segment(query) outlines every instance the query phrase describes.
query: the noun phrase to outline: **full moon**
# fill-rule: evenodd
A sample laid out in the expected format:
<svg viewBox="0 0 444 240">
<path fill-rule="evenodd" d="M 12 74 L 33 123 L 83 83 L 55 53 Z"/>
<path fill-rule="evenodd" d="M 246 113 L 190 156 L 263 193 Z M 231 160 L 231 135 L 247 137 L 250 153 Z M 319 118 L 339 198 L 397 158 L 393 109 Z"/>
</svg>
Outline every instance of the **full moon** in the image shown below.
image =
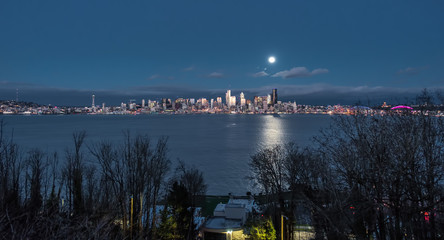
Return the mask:
<svg viewBox="0 0 444 240">
<path fill-rule="evenodd" d="M 274 63 L 276 61 L 275 57 L 272 56 L 268 58 L 268 62 L 270 63 Z"/>
</svg>

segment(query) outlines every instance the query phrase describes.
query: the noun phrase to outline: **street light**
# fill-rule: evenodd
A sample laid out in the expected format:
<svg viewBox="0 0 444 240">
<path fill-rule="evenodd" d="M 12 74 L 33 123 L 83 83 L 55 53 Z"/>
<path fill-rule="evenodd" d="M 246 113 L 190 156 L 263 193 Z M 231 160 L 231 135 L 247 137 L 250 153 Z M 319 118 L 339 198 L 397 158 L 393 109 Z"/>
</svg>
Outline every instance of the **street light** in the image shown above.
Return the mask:
<svg viewBox="0 0 444 240">
<path fill-rule="evenodd" d="M 228 230 L 227 233 L 227 238 L 229 235 L 229 239 L 227 240 L 232 240 L 232 230 Z"/>
</svg>

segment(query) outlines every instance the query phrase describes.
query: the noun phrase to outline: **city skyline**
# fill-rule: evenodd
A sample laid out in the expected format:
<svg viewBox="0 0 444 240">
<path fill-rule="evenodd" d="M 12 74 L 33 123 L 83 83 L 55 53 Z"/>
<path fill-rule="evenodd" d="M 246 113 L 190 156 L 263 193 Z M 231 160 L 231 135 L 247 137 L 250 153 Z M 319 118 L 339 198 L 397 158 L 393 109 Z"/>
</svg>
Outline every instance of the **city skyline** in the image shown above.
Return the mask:
<svg viewBox="0 0 444 240">
<path fill-rule="evenodd" d="M 2 1 L 0 9 L 0 28 L 4 37 L 0 39 L 0 93 L 1 99 L 16 99 L 17 88 L 21 100 L 47 104 L 70 105 L 87 105 L 89 96 L 96 94 L 100 103 L 116 104 L 127 99 L 192 97 L 197 98 L 222 96 L 228 88 L 237 94 L 244 92 L 246 96 L 262 95 L 275 88 L 279 89 L 279 97 L 307 104 L 351 104 L 358 101 L 379 103 L 383 101 L 401 102 L 414 98 L 424 87 L 432 91 L 444 89 L 444 31 L 443 3 L 439 1 L 379 1 L 367 2 L 345 1 L 339 3 L 327 1 L 285 1 L 278 4 L 266 1 L 220 2 L 159 2 L 115 3 L 95 1 L 20 3 L 16 1 Z"/>
<path fill-rule="evenodd" d="M 135 99 L 130 99 L 129 102 L 121 102 L 120 105 L 108 105 L 104 102 L 101 104 L 96 104 L 95 95 L 91 95 L 91 106 L 71 106 L 41 105 L 30 102 L 22 102 L 15 100 L 0 100 L 0 114 L 7 115 L 37 115 L 82 114 L 130 115 L 147 114 L 255 114 L 272 114 L 275 116 L 282 114 L 325 114 L 334 115 L 338 114 L 353 115 L 359 112 L 372 115 L 385 115 L 389 112 L 398 112 L 411 111 L 412 115 L 420 113 L 422 107 L 427 107 L 430 114 L 437 116 L 443 116 L 442 110 L 443 106 L 441 94 L 432 95 L 429 91 L 424 91 L 416 97 L 416 102 L 411 102 L 412 106 L 402 105 L 384 102 L 380 105 L 367 105 L 359 102 L 352 105 L 343 105 L 339 104 L 331 105 L 321 105 L 299 104 L 295 101 L 287 101 L 279 100 L 278 95 L 278 89 L 272 89 L 270 93 L 263 96 L 253 96 L 253 98 L 246 98 L 242 91 L 238 96 L 232 94 L 231 90 L 227 90 L 225 94 L 225 102 L 221 96 L 209 99 L 205 98 L 184 98 L 180 97 L 175 99 L 163 98 L 155 100 L 148 98 L 144 98 L 139 101 Z M 429 98 L 426 102 L 422 102 L 425 98 Z"/>
</svg>

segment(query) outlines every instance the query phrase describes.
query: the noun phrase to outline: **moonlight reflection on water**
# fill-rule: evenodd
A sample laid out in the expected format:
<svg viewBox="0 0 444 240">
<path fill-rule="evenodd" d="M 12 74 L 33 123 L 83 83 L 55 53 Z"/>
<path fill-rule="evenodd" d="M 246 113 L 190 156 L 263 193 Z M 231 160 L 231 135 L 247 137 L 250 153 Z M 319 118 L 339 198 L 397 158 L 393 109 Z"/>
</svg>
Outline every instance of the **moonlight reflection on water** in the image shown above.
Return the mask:
<svg viewBox="0 0 444 240">
<path fill-rule="evenodd" d="M 272 115 L 266 115 L 262 117 L 263 122 L 263 126 L 261 129 L 261 140 L 259 144 L 260 147 L 265 147 L 274 145 L 286 142 L 287 139 L 284 136 L 284 129 L 283 125 L 285 124 L 284 120 L 281 119 L 281 117 L 277 117 Z"/>
</svg>

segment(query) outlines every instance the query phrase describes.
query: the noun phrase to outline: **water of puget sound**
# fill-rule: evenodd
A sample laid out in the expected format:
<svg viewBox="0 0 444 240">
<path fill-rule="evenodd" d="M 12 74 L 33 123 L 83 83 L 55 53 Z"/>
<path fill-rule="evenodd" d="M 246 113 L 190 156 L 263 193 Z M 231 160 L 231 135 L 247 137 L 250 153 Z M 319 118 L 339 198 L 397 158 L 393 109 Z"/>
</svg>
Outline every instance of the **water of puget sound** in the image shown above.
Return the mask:
<svg viewBox="0 0 444 240">
<path fill-rule="evenodd" d="M 105 139 L 120 145 L 123 141 L 123 131 L 129 130 L 133 136 L 137 134 L 147 134 L 152 140 L 154 144 L 160 136 L 168 136 L 169 157 L 174 165 L 178 159 L 203 171 L 206 182 L 208 186 L 207 194 L 224 195 L 230 192 L 236 195 L 244 195 L 247 191 L 258 192 L 246 178 L 250 173 L 248 165 L 250 158 L 258 149 L 276 144 L 292 141 L 303 147 L 311 145 L 314 136 L 319 134 L 319 129 L 328 127 L 332 122 L 332 116 L 326 115 L 242 115 L 205 115 L 81 115 L 21 116 L 13 115 L 0 117 L 6 124 L 4 129 L 6 134 L 11 134 L 13 128 L 13 140 L 20 145 L 21 149 L 25 152 L 35 147 L 48 152 L 59 151 L 60 163 L 63 163 L 65 149 L 73 147 L 72 134 L 75 131 L 85 130 L 87 134 L 86 145 Z M 85 152 L 89 151 L 84 147 Z"/>
</svg>

